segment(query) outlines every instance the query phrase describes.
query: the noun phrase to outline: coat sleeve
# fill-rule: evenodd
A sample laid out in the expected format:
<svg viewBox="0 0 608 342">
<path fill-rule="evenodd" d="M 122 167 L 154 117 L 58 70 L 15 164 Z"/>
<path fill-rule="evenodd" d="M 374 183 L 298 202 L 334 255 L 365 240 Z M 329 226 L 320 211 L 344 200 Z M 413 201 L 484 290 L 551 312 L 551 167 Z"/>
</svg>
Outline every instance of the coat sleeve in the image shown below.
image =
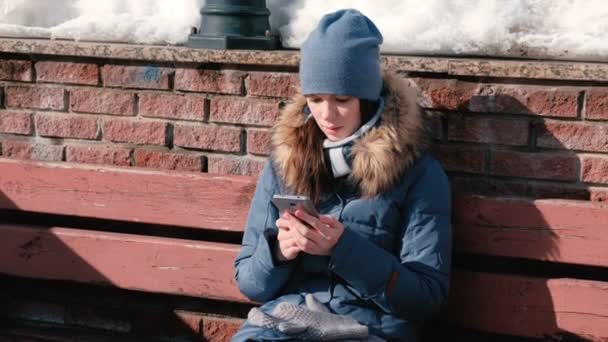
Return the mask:
<svg viewBox="0 0 608 342">
<path fill-rule="evenodd" d="M 259 178 L 248 215 L 240 253 L 235 260 L 235 277 L 240 291 L 250 299 L 259 302 L 265 302 L 275 297 L 287 281 L 294 266 L 294 262 L 277 264 L 273 255 L 275 246 L 277 242 L 277 228 L 275 223 L 278 218 L 278 211 L 271 203 L 271 198 L 278 189 L 276 177 L 270 159 L 266 164 Z"/>
<path fill-rule="evenodd" d="M 451 198 L 448 180 L 439 163 L 428 157 L 425 162 L 413 168 L 415 179 L 408 192 L 403 208 L 400 246 L 398 255 L 394 255 L 354 232 L 347 227 L 335 247 L 330 262 L 330 269 L 364 299 L 373 301 L 384 311 L 413 321 L 435 316 L 446 298 L 449 289 L 451 254 Z"/>
</svg>

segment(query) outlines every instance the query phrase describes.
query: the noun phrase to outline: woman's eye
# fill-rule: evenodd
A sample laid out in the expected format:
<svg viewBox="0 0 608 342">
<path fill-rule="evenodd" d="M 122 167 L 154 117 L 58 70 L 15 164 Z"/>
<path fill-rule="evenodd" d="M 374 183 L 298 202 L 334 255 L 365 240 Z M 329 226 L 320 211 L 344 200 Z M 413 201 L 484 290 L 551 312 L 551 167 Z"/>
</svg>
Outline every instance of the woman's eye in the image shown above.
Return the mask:
<svg viewBox="0 0 608 342">
<path fill-rule="evenodd" d="M 309 100 L 307 101 L 314 103 L 318 103 L 322 101 L 322 99 L 320 98 L 309 98 Z"/>
<path fill-rule="evenodd" d="M 343 102 L 347 102 L 352 98 L 348 97 L 336 97 L 336 101 L 338 102 L 345 103 Z"/>
</svg>

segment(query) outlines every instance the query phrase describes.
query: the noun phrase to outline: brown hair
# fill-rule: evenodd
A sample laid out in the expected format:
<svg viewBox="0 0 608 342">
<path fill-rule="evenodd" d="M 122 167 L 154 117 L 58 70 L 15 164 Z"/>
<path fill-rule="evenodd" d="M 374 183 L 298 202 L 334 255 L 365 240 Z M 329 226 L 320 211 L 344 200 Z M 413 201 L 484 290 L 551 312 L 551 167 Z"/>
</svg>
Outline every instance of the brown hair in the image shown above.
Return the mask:
<svg viewBox="0 0 608 342">
<path fill-rule="evenodd" d="M 298 179 L 291 179 L 294 193 L 308 195 L 314 203 L 317 205 L 322 195 L 331 191 L 333 178 L 330 167 L 326 162 L 324 154 L 323 143 L 325 136 L 315 121 L 311 116 L 302 126 L 295 130 L 296 135 L 294 141 L 304 141 L 304 144 L 296 144 L 293 148 L 292 154 L 289 159 L 289 163 L 288 168 L 300 168 L 304 170 Z M 366 122 L 372 117 L 376 110 L 377 106 L 377 102 L 360 99 L 360 104 L 361 120 L 362 124 Z"/>
<path fill-rule="evenodd" d="M 324 134 L 318 126 L 314 118 L 310 118 L 305 124 L 295 131 L 297 136 L 295 141 L 304 141 L 304 144 L 296 144 L 293 148 L 293 153 L 290 159 L 290 163 L 289 167 L 303 169 L 302 176 L 293 180 L 293 191 L 298 194 L 303 194 L 309 196 L 314 203 L 318 204 L 321 195 L 330 189 L 332 177 L 325 161 L 323 148 Z"/>
<path fill-rule="evenodd" d="M 360 101 L 361 123 L 364 124 L 368 122 L 376 112 L 378 106 L 378 102 L 376 101 L 367 100 L 363 99 L 360 99 Z"/>
</svg>

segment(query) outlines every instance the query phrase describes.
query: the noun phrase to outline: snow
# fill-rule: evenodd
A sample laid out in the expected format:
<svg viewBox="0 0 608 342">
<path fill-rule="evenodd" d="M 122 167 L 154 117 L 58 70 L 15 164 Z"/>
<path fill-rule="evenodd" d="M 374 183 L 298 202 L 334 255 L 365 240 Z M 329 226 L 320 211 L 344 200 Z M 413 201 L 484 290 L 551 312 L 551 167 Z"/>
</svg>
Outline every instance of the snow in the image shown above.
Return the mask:
<svg viewBox="0 0 608 342">
<path fill-rule="evenodd" d="M 531 56 L 552 58 L 608 61 L 608 1 L 601 0 L 343 0 L 266 0 L 272 14 L 270 20 L 274 32 L 280 33 L 285 47 L 297 49 L 324 13 L 346 7 L 356 8 L 367 14 L 378 26 L 386 38 L 381 50 L 388 53 L 436 55 Z M 200 25 L 199 10 L 205 0 L 0 0 L 0 36 L 25 37 L 39 37 L 60 39 L 180 45 L 186 41 L 192 27 Z"/>
<path fill-rule="evenodd" d="M 195 0 L 103 0 L 0 0 L 0 36 L 21 37 L 42 37 L 46 38 L 94 41 L 107 41 L 149 44 L 179 44 L 184 42 L 190 33 L 191 28 L 200 24 L 200 8 L 203 1 Z"/>
</svg>

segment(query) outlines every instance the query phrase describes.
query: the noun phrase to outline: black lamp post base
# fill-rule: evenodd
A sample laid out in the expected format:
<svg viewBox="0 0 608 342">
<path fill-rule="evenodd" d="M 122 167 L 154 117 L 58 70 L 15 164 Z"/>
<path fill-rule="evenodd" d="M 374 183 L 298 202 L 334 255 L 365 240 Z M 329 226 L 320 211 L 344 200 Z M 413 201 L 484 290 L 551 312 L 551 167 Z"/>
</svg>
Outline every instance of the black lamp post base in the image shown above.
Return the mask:
<svg viewBox="0 0 608 342">
<path fill-rule="evenodd" d="M 274 50 L 278 48 L 279 43 L 277 37 L 256 37 L 236 36 L 214 37 L 194 34 L 189 36 L 186 46 L 193 48 L 216 49 L 235 49 L 258 50 Z"/>
<path fill-rule="evenodd" d="M 277 49 L 279 45 L 279 38 L 270 34 L 269 16 L 270 12 L 266 6 L 266 0 L 206 0 L 205 4 L 201 9 L 201 25 L 199 30 L 191 35 L 186 45 L 191 48 L 224 49 L 269 50 Z"/>
</svg>

